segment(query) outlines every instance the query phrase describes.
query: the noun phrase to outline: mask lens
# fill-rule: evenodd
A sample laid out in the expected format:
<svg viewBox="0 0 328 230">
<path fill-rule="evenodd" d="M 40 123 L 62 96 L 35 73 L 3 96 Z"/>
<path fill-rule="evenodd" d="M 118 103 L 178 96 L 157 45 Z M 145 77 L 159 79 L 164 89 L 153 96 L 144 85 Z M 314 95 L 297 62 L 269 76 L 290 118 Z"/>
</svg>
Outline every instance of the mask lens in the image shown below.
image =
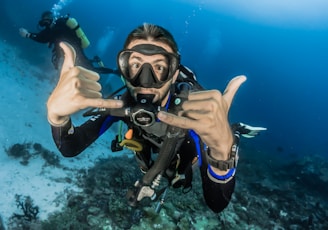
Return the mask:
<svg viewBox="0 0 328 230">
<path fill-rule="evenodd" d="M 133 52 L 130 56 L 128 61 L 128 70 L 129 76 L 127 76 L 131 79 L 134 79 L 143 68 L 145 68 L 145 64 L 148 64 L 147 67 L 149 66 L 151 69 L 152 74 L 156 77 L 157 81 L 164 81 L 168 79 L 169 70 L 168 69 L 170 64 L 168 59 L 165 55 L 159 54 L 152 55 L 154 61 L 153 63 L 145 62 L 142 59 L 143 54 L 137 53 L 138 52 Z"/>
<path fill-rule="evenodd" d="M 164 82 L 162 81 L 166 81 L 169 77 L 169 68 L 170 64 L 168 58 L 164 56 L 163 55 L 163 60 L 166 60 L 159 63 L 152 65 L 153 72 L 154 72 L 158 80 Z"/>
<path fill-rule="evenodd" d="M 136 46 L 131 49 L 121 51 L 118 56 L 118 65 L 123 76 L 127 80 L 133 82 L 140 74 L 145 66 L 147 66 L 147 68 L 151 67 L 152 76 L 148 77 L 155 77 L 155 84 L 151 87 L 158 88 L 166 82 L 172 78 L 179 65 L 179 58 L 178 56 L 168 52 L 162 48 L 157 46 L 146 44 Z M 154 57 L 154 61 L 150 63 L 143 61 L 143 56 L 149 56 Z M 134 86 L 138 86 L 136 81 Z M 141 77 L 145 77 L 144 75 Z"/>
</svg>

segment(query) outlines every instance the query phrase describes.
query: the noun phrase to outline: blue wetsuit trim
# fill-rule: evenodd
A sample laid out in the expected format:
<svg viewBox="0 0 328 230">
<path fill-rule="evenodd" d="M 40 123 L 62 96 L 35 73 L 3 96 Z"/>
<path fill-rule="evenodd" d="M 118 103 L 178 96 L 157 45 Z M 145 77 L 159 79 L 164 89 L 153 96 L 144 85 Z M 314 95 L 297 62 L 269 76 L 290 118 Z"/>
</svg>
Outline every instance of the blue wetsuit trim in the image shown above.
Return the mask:
<svg viewBox="0 0 328 230">
<path fill-rule="evenodd" d="M 194 141 L 196 145 L 196 149 L 198 157 L 198 163 L 200 167 L 202 164 L 201 150 L 200 143 L 200 139 L 198 135 L 197 135 L 195 131 L 191 130 L 189 130 L 189 133 L 190 135 Z"/>
<path fill-rule="evenodd" d="M 165 106 L 165 111 L 167 111 L 171 100 L 171 94 L 170 94 L 167 102 Z M 156 116 L 156 122 L 160 122 L 160 121 Z"/>
<path fill-rule="evenodd" d="M 219 175 L 214 172 L 210 166 L 209 164 L 208 166 L 208 170 L 211 176 L 212 176 L 216 179 L 221 180 L 226 180 L 233 176 L 235 173 L 236 168 L 232 168 L 228 170 L 230 171 L 226 172 L 228 173 L 224 175 Z"/>
<path fill-rule="evenodd" d="M 118 120 L 118 118 L 116 118 L 118 117 L 108 116 L 102 124 L 102 125 L 99 131 L 99 136 L 103 134 L 112 124 Z"/>
</svg>

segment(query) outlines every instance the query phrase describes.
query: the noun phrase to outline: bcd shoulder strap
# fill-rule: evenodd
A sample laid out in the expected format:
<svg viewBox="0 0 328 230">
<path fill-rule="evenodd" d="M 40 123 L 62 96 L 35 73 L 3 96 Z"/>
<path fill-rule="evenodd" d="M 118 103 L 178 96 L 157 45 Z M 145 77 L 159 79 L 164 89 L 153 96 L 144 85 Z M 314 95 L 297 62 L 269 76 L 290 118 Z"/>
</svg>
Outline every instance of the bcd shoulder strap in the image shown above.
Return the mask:
<svg viewBox="0 0 328 230">
<path fill-rule="evenodd" d="M 198 81 L 197 80 L 195 73 L 190 69 L 187 67 L 183 65 L 180 65 L 179 67 L 180 73 L 177 79 L 177 82 L 186 82 L 192 85 L 192 88 L 198 90 L 204 90 L 204 87 L 200 85 Z"/>
</svg>

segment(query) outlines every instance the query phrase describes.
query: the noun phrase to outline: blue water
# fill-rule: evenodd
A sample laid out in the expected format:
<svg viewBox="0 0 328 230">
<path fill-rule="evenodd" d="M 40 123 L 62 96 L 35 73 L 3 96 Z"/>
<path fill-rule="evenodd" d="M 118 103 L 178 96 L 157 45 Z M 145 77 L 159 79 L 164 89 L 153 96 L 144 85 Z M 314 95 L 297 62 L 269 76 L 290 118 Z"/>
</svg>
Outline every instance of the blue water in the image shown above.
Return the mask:
<svg viewBox="0 0 328 230">
<path fill-rule="evenodd" d="M 199 80 L 206 88 L 223 90 L 232 77 L 244 73 L 248 78 L 236 95 L 230 113 L 231 122 L 239 121 L 269 128 L 258 137 L 248 141 L 260 153 L 281 157 L 282 161 L 296 155 L 312 155 L 317 154 L 328 158 L 328 139 L 325 133 L 328 129 L 327 119 L 328 115 L 327 95 L 328 71 L 328 2 L 319 0 L 307 1 L 290 1 L 276 0 L 269 4 L 259 0 L 247 1 L 235 0 L 227 1 L 199 0 L 188 1 L 168 0 L 163 1 L 141 0 L 110 1 L 106 0 L 81 1 L 75 0 L 69 1 L 1 0 L 1 16 L 0 27 L 1 37 L 21 49 L 24 57 L 30 59 L 31 63 L 38 63 L 39 55 L 26 54 L 30 49 L 17 33 L 18 27 L 25 27 L 32 31 L 36 31 L 36 25 L 42 12 L 51 8 L 57 3 L 62 4 L 61 14 L 69 13 L 77 19 L 91 42 L 91 46 L 86 49 L 87 56 L 100 55 L 108 67 L 115 67 L 116 55 L 123 45 L 126 35 L 133 29 L 144 22 L 159 24 L 171 31 L 179 45 L 183 63 L 195 71 Z M 38 44 L 32 46 L 42 52 L 48 51 L 45 46 Z"/>
</svg>

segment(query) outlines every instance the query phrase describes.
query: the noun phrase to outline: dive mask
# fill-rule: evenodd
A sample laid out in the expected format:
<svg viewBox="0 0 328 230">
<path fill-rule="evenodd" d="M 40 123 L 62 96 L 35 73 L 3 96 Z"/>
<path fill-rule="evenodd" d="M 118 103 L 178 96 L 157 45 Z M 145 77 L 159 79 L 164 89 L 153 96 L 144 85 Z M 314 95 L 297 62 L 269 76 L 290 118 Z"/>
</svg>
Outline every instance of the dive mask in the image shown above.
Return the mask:
<svg viewBox="0 0 328 230">
<path fill-rule="evenodd" d="M 53 22 L 53 19 L 47 18 L 43 19 L 42 18 L 39 22 L 39 26 L 44 27 L 50 26 Z"/>
<path fill-rule="evenodd" d="M 119 68 L 123 77 L 135 87 L 154 88 L 160 88 L 168 81 L 172 78 L 179 66 L 180 60 L 180 56 L 176 54 L 170 53 L 161 47 L 155 45 L 149 44 L 140 44 L 142 45 L 137 45 L 129 49 L 122 50 L 118 55 L 117 60 Z M 151 63 L 142 61 L 142 55 L 150 56 L 154 56 L 154 62 Z"/>
</svg>

